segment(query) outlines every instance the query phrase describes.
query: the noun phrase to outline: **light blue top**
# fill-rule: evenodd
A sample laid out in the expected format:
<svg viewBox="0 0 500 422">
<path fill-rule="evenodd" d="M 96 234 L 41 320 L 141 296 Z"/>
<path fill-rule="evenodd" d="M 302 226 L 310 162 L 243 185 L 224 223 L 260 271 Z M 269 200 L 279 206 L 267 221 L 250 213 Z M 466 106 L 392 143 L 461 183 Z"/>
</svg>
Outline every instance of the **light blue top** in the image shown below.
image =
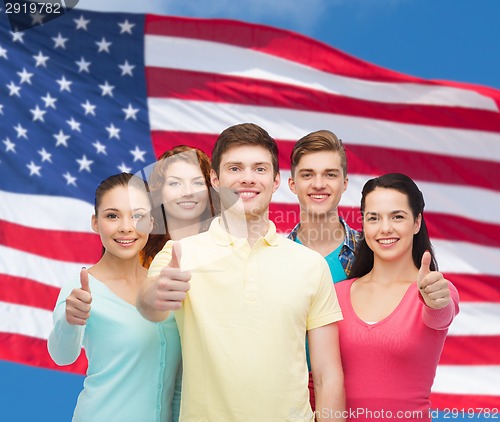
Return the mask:
<svg viewBox="0 0 500 422">
<path fill-rule="evenodd" d="M 334 283 L 336 283 L 344 280 L 347 278 L 346 274 L 339 257 L 341 250 L 344 245 L 342 242 L 336 249 L 324 257 L 328 264 Z M 297 235 L 294 240 L 297 243 L 302 244 Z"/>
<path fill-rule="evenodd" d="M 58 297 L 53 316 L 54 326 L 48 340 L 48 349 L 53 360 L 60 365 L 66 365 L 75 361 L 80 354 L 83 344 L 88 360 L 88 368 L 83 390 L 79 395 L 73 418 L 73 422 L 110 422 L 114 421 L 127 422 L 177 422 L 179 414 L 182 366 L 179 335 L 174 318 L 170 316 L 165 322 L 155 323 L 145 320 L 134 306 L 117 296 L 104 284 L 89 274 L 89 284 L 92 295 L 91 311 L 86 326 L 69 325 L 65 317 L 65 301 L 73 289 L 80 287 L 79 278 L 63 287 Z"/>
</svg>

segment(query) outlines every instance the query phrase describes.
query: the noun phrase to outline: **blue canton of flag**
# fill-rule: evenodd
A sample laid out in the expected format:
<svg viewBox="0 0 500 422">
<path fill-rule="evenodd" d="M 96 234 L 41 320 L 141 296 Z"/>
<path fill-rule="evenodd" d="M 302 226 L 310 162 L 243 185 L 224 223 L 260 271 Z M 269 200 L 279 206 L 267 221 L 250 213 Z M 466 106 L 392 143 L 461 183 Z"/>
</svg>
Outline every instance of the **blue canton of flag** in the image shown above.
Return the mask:
<svg viewBox="0 0 500 422">
<path fill-rule="evenodd" d="M 1 70 L 0 97 L 0 189 L 11 192 L 73 197 L 92 202 L 95 189 L 101 180 L 112 174 L 123 172 L 135 172 L 155 161 L 151 140 L 147 112 L 143 43 L 144 31 L 144 15 L 114 14 L 105 18 L 100 14 L 74 11 L 48 23 L 22 32 L 12 32 L 5 14 L 1 17 L 0 38 L 0 66 Z"/>
</svg>

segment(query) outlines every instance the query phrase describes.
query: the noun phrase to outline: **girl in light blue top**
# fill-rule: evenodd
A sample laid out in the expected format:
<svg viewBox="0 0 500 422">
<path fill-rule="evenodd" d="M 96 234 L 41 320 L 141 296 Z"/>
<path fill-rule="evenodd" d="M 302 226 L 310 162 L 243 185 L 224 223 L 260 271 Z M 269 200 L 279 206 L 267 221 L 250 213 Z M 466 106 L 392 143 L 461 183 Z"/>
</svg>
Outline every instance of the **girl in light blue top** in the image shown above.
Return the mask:
<svg viewBox="0 0 500 422">
<path fill-rule="evenodd" d="M 173 316 L 162 323 L 153 323 L 144 319 L 136 309 L 135 304 L 138 289 L 147 276 L 147 270 L 141 264 L 140 253 L 148 239 L 148 234 L 152 230 L 151 203 L 142 180 L 127 173 L 122 173 L 105 179 L 96 190 L 95 213 L 92 217 L 92 229 L 100 235 L 103 246 L 103 254 L 99 262 L 87 270 L 83 268 L 79 277 L 61 289 L 54 311 L 54 326 L 48 340 L 48 349 L 53 360 L 60 365 L 69 365 L 77 359 L 83 346 L 89 362 L 83 390 L 79 395 L 73 418 L 74 422 L 157 422 L 177 422 L 179 415 L 181 380 L 181 353 L 178 332 Z"/>
</svg>

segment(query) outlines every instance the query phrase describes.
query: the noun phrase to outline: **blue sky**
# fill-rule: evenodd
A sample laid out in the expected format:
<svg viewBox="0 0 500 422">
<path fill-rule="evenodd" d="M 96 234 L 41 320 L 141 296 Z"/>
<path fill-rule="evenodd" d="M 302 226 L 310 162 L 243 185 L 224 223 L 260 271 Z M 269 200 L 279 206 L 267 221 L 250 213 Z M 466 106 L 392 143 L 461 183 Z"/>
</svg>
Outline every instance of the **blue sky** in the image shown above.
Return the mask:
<svg viewBox="0 0 500 422">
<path fill-rule="evenodd" d="M 298 32 L 326 43 L 356 57 L 387 68 L 412 75 L 430 79 L 440 79 L 474 83 L 500 89 L 500 0 L 479 0 L 474 2 L 466 0 L 241 0 L 235 0 L 80 0 L 78 7 L 95 10 L 142 12 L 183 16 L 229 18 L 270 25 Z M 77 396 L 82 387 L 83 377 L 0 362 L 0 407 L 2 411 L 2 420 L 15 421 L 38 420 L 56 422 L 70 420 Z"/>
<path fill-rule="evenodd" d="M 80 0 L 78 7 L 95 10 L 136 11 L 183 16 L 229 18 L 275 26 L 301 33 L 326 43 L 356 57 L 393 70 L 429 79 L 442 79 L 486 85 L 500 89 L 500 2 L 496 0 L 480 0 L 473 2 L 469 0 L 253 0 L 238 1 L 230 0 L 149 0 L 133 1 L 111 0 Z"/>
</svg>

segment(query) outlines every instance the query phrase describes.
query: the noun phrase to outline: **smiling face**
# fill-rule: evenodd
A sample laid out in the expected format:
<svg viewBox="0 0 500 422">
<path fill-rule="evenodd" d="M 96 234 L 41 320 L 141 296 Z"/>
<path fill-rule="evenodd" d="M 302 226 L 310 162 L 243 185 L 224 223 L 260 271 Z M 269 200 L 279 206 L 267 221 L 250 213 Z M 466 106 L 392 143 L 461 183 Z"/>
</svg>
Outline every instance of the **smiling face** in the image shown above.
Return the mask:
<svg viewBox="0 0 500 422">
<path fill-rule="evenodd" d="M 147 194 L 143 191 L 131 186 L 129 187 L 121 185 L 114 187 L 103 194 L 97 209 L 97 214 L 92 216 L 92 227 L 94 231 L 100 235 L 101 241 L 105 249 L 105 254 L 117 257 L 121 259 L 131 259 L 136 257 L 146 244 L 149 233 L 152 229 L 153 221 L 150 215 L 150 203 Z"/>
<path fill-rule="evenodd" d="M 209 194 L 205 179 L 199 166 L 185 161 L 177 161 L 171 163 L 166 170 L 164 176 L 165 180 L 162 190 L 162 199 L 167 217 L 167 222 L 172 219 L 185 222 L 193 221 L 199 221 L 209 205 Z"/>
<path fill-rule="evenodd" d="M 267 216 L 269 206 L 274 192 L 278 189 L 280 182 L 279 172 L 275 177 L 271 153 L 263 147 L 257 146 L 244 145 L 230 148 L 222 154 L 218 175 L 212 169 L 211 176 L 212 185 L 219 191 L 222 209 L 244 215 L 248 219 Z"/>
<path fill-rule="evenodd" d="M 375 259 L 379 259 L 392 261 L 400 259 L 407 259 L 412 260 L 413 237 L 419 231 L 421 222 L 421 215 L 419 214 L 416 219 L 413 215 L 406 195 L 394 189 L 378 187 L 366 195 L 363 222 L 364 235 L 368 246 L 374 253 Z"/>
<path fill-rule="evenodd" d="M 300 204 L 301 212 L 311 215 L 327 215 L 332 213 L 336 214 L 338 205 L 343 193 L 347 188 L 348 184 L 348 179 L 343 174 L 340 154 L 335 151 L 321 151 L 305 154 L 301 157 L 295 169 L 294 176 L 289 179 L 289 188 L 296 194 Z"/>
</svg>

